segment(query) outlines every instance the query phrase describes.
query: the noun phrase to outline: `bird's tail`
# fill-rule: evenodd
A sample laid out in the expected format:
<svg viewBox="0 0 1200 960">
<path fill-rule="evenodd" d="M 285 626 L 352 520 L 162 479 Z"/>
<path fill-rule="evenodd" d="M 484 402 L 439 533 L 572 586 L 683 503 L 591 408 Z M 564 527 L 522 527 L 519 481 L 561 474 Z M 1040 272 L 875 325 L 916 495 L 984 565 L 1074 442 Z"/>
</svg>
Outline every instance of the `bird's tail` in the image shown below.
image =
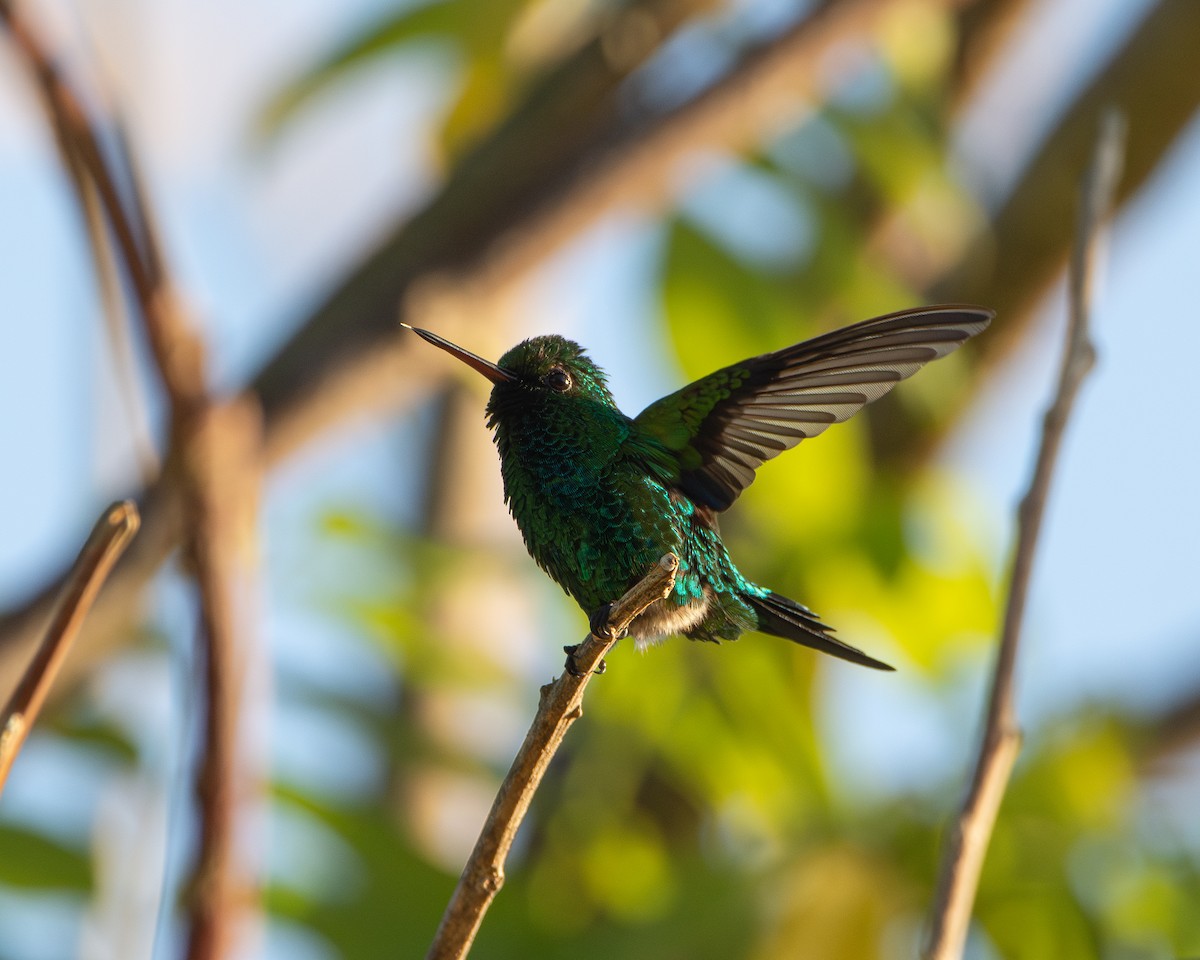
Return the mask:
<svg viewBox="0 0 1200 960">
<path fill-rule="evenodd" d="M 758 619 L 758 629 L 762 632 L 781 637 L 844 660 L 875 669 L 888 671 L 895 670 L 892 666 L 870 657 L 858 649 L 832 636 L 833 629 L 822 622 L 819 617 L 806 607 L 784 596 L 771 592 L 763 597 L 745 596 L 746 600 L 755 611 Z"/>
</svg>

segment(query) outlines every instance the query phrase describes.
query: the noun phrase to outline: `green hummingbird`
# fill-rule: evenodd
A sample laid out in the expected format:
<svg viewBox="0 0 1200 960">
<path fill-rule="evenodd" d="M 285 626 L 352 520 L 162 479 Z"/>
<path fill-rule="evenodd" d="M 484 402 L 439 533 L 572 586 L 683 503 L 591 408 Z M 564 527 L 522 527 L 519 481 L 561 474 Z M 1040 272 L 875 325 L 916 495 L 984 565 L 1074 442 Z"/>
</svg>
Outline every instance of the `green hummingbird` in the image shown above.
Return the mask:
<svg viewBox="0 0 1200 960">
<path fill-rule="evenodd" d="M 988 325 L 994 311 L 967 305 L 944 305 L 902 311 L 851 325 L 723 368 L 655 402 L 631 419 L 616 406 L 603 372 L 577 343 L 555 334 L 524 340 L 494 364 L 428 331 L 403 325 L 482 374 L 494 384 L 485 412 L 499 452 L 505 499 L 532 557 L 589 615 L 593 630 L 604 633 L 609 607 L 667 551 L 677 555 L 680 562 L 673 592 L 647 609 L 628 628 L 639 649 L 674 633 L 705 641 L 733 640 L 750 630 L 778 636 L 854 663 L 881 670 L 894 669 L 834 636 L 831 628 L 806 606 L 747 580 L 734 565 L 718 530 L 718 518 L 753 480 L 758 467 L 773 456 L 847 418 L 931 361 L 949 354 Z"/>
</svg>

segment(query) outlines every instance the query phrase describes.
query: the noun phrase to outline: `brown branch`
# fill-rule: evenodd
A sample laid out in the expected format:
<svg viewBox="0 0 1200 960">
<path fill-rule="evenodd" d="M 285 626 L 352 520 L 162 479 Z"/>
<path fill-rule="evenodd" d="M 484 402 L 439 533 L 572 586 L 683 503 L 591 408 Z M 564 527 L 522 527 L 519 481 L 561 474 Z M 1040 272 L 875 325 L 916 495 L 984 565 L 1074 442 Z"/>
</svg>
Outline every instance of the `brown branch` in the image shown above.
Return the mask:
<svg viewBox="0 0 1200 960">
<path fill-rule="evenodd" d="M 235 918 L 234 835 L 238 682 L 236 625 L 237 589 L 246 572 L 237 562 L 238 548 L 252 522 L 257 486 L 257 455 L 261 442 L 256 406 L 219 406 L 207 395 L 205 347 L 169 282 L 164 256 L 131 152 L 123 139 L 117 158 L 106 156 L 92 118 L 31 23 L 7 0 L 0 0 L 0 18 L 28 63 L 61 146 L 81 208 L 87 217 L 93 190 L 106 217 L 171 408 L 170 458 L 179 484 L 185 556 L 193 568 L 200 604 L 199 650 L 202 726 L 197 784 L 200 848 L 188 887 L 190 915 L 187 954 L 190 960 L 217 960 L 228 950 Z"/>
<path fill-rule="evenodd" d="M 583 692 L 606 653 L 616 641 L 591 635 L 573 653 L 579 677 L 566 670 L 556 681 L 543 687 L 536 716 L 499 790 L 488 817 L 448 905 L 427 956 L 427 960 L 459 960 L 467 955 L 485 914 L 505 880 L 504 865 L 511 846 L 536 791 L 568 728 L 582 715 Z M 668 595 L 674 584 L 679 559 L 673 554 L 667 554 L 613 606 L 607 623 L 614 636 L 622 636 L 631 621 L 652 604 Z"/>
<path fill-rule="evenodd" d="M 260 477 L 256 462 L 261 448 L 261 418 L 255 405 L 246 402 L 208 407 L 187 447 L 187 471 L 192 489 L 189 506 L 190 554 L 200 598 L 200 671 L 201 751 L 195 784 L 199 825 L 198 852 L 186 890 L 191 922 L 186 956 L 191 960 L 214 960 L 228 954 L 248 884 L 239 875 L 235 843 L 236 816 L 243 782 L 238 775 L 238 730 L 243 681 L 238 615 L 251 599 L 245 595 L 254 580 L 253 537 Z"/>
<path fill-rule="evenodd" d="M 64 87 L 53 61 L 46 58 L 37 38 L 12 11 L 10 0 L 0 0 L 0 19 L 9 29 L 18 47 L 37 67 L 38 89 L 51 123 L 60 155 L 77 195 L 99 286 L 102 311 L 119 402 L 124 407 L 136 454 L 142 482 L 147 486 L 158 476 L 161 465 L 150 436 L 137 390 L 134 354 L 123 306 L 124 300 L 111 235 L 105 220 L 106 202 L 94 173 L 95 160 L 99 155 L 97 143 L 85 121 L 82 107 L 69 88 Z M 115 187 L 109 179 L 102 187 L 115 197 Z"/>
<path fill-rule="evenodd" d="M 1198 685 L 1192 688 L 1189 695 L 1171 704 L 1147 725 L 1143 741 L 1144 745 L 1139 757 L 1139 766 L 1145 773 L 1156 774 L 1168 769 L 1183 754 L 1193 749 L 1200 738 L 1200 690 Z"/>
<path fill-rule="evenodd" d="M 13 763 L 37 717 L 61 665 L 110 570 L 137 531 L 140 517 L 132 501 L 124 501 L 112 505 L 97 522 L 77 558 L 59 599 L 58 609 L 35 656 L 0 714 L 0 793 L 4 787 Z"/>
<path fill-rule="evenodd" d="M 973 777 L 958 818 L 948 834 L 930 934 L 924 953 L 927 960 L 956 960 L 962 956 L 977 886 L 992 831 L 1022 739 L 1014 707 L 1015 668 L 1032 569 L 1046 504 L 1065 429 L 1081 385 L 1096 361 L 1089 330 L 1091 292 L 1099 231 L 1111 208 L 1121 168 L 1125 121 L 1112 111 L 1105 118 L 1082 194 L 1069 287 L 1069 318 L 1065 349 L 1054 401 L 1044 416 L 1040 446 L 1032 480 L 1019 508 L 1017 539 L 998 655 L 994 671 L 987 717 Z"/>
</svg>

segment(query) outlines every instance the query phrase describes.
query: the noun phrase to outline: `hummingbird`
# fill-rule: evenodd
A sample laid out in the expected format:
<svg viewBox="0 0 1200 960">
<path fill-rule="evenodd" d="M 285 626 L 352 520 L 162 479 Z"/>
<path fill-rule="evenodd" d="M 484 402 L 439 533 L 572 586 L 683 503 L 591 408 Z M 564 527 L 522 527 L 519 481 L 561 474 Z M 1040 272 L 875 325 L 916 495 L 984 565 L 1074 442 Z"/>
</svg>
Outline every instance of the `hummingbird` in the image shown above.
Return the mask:
<svg viewBox="0 0 1200 960">
<path fill-rule="evenodd" d="M 557 335 L 538 336 L 517 344 L 494 364 L 429 331 L 402 325 L 482 374 L 493 384 L 485 413 L 499 453 L 505 500 L 534 561 L 588 613 L 592 631 L 606 637 L 609 608 L 667 552 L 675 553 L 680 563 L 673 590 L 629 624 L 638 650 L 675 633 L 700 641 L 732 641 L 750 630 L 777 636 L 856 664 L 880 670 L 895 669 L 842 640 L 809 607 L 748 580 L 733 563 L 719 531 L 718 518 L 752 482 L 757 468 L 772 457 L 846 419 L 933 360 L 947 355 L 987 327 L 995 312 L 972 305 L 943 305 L 901 311 L 850 325 L 722 368 L 653 403 L 632 419 L 617 408 L 603 372 L 578 343 Z M 567 668 L 576 673 L 569 646 Z"/>
</svg>

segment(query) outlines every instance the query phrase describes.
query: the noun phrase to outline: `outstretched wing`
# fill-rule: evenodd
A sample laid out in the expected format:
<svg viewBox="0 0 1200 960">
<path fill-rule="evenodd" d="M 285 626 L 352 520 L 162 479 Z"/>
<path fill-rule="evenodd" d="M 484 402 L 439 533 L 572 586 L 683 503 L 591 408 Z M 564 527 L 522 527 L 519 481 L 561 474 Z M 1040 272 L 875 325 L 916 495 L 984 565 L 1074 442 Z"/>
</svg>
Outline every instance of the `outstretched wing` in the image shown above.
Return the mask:
<svg viewBox="0 0 1200 960">
<path fill-rule="evenodd" d="M 986 327 L 995 313 L 973 306 L 947 305 L 902 311 L 845 327 L 784 349 L 723 368 L 650 405 L 634 420 L 637 427 L 680 455 L 679 487 L 694 501 L 718 511 L 725 510 L 754 479 L 755 470 L 768 459 L 825 430 L 830 424 L 844 421 L 930 361 L 945 356 Z"/>
</svg>

